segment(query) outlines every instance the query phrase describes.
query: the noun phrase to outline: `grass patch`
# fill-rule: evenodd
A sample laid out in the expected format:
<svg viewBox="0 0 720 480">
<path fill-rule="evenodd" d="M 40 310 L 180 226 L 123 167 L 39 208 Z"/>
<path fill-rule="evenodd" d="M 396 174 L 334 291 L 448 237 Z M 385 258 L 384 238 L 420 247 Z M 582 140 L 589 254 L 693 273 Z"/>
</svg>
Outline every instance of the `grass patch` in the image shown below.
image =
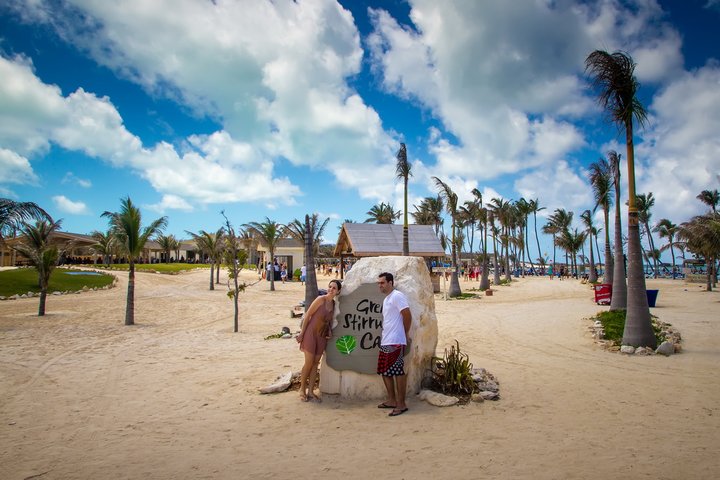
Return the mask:
<svg viewBox="0 0 720 480">
<path fill-rule="evenodd" d="M 620 310 L 616 311 L 604 311 L 592 318 L 601 322 L 604 332 L 604 339 L 610 341 L 616 345 L 621 345 L 626 316 L 626 310 Z M 658 345 L 666 340 L 665 336 L 656 316 L 651 315 L 652 326 Z"/>
<path fill-rule="evenodd" d="M 198 269 L 209 269 L 211 265 L 207 264 L 172 263 L 159 263 L 157 264 L 135 264 L 135 270 L 141 272 L 163 273 L 168 274 L 175 274 L 184 271 Z M 112 264 L 108 267 L 101 265 L 97 265 L 96 268 L 123 271 L 129 271 L 129 264 Z"/>
<path fill-rule="evenodd" d="M 101 288 L 112 284 L 114 277 L 106 274 L 96 275 L 73 275 L 68 272 L 78 272 L 79 271 L 61 268 L 56 268 L 52 273 L 49 284 L 48 292 L 59 291 L 76 291 L 81 290 L 86 286 L 91 289 L 94 287 Z M 17 294 L 24 294 L 30 292 L 40 293 L 37 271 L 33 268 L 21 268 L 17 269 L 0 271 L 0 296 L 11 296 Z"/>
</svg>

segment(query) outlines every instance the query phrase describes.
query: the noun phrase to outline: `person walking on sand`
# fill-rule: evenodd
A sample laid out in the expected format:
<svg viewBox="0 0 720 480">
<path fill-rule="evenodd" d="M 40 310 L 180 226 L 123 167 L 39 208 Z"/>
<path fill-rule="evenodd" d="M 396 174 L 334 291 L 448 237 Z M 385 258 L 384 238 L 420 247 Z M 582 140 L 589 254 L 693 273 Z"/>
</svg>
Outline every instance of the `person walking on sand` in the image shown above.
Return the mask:
<svg viewBox="0 0 720 480">
<path fill-rule="evenodd" d="M 312 400 L 322 401 L 320 397 L 315 396 L 313 392 L 319 364 L 326 347 L 327 341 L 332 335 L 332 323 L 335 307 L 335 298 L 340 292 L 342 285 L 340 281 L 334 279 L 329 282 L 326 295 L 318 296 L 312 303 L 303 317 L 301 332 L 297 338 L 301 350 L 304 354 L 304 364 L 301 372 L 300 387 L 300 399 L 305 402 Z"/>
<path fill-rule="evenodd" d="M 383 302 L 383 320 L 380 349 L 378 357 L 377 373 L 381 375 L 387 391 L 387 400 L 379 405 L 378 408 L 393 409 L 388 415 L 392 417 L 405 413 L 408 409 L 405 401 L 406 397 L 407 379 L 404 369 L 404 354 L 409 340 L 409 332 L 412 321 L 412 317 L 407 298 L 404 294 L 394 288 L 394 278 L 391 273 L 383 272 L 378 277 L 378 285 L 381 293 L 387 295 Z"/>
</svg>

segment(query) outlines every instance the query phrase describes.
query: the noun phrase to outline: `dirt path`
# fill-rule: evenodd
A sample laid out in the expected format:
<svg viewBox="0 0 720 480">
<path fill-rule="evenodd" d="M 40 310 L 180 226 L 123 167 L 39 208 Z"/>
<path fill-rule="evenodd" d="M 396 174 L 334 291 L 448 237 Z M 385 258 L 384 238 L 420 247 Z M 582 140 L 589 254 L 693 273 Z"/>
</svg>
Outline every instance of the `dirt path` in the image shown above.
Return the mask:
<svg viewBox="0 0 720 480">
<path fill-rule="evenodd" d="M 300 369 L 302 359 L 294 340 L 262 340 L 285 325 L 295 329 L 298 321 L 289 319 L 289 308 L 304 296 L 300 284 L 280 284 L 270 293 L 266 282 L 257 283 L 241 294 L 240 333 L 232 334 L 232 307 L 224 286 L 208 291 L 209 271 L 172 276 L 138 273 L 136 327 L 124 327 L 125 274 L 115 290 L 49 297 L 46 318 L 36 318 L 37 299 L 0 302 L 0 479 L 123 478 L 336 478 L 452 478 L 713 478 L 720 469 L 720 294 L 680 282 L 649 281 L 661 291 L 654 314 L 679 328 L 684 338 L 684 354 L 668 357 L 629 357 L 607 353 L 594 345 L 582 318 L 597 312 L 590 289 L 573 281 L 523 279 L 489 297 L 460 301 L 436 300 L 439 328 L 438 352 L 457 338 L 476 366 L 487 368 L 500 379 L 502 400 L 438 410 L 412 397 L 408 414 L 390 420 L 373 403 L 349 401 L 327 396 L 322 404 L 298 402 L 296 392 L 261 397 L 256 391 L 282 372 Z M 245 279 L 256 282 L 257 277 L 247 271 Z"/>
</svg>

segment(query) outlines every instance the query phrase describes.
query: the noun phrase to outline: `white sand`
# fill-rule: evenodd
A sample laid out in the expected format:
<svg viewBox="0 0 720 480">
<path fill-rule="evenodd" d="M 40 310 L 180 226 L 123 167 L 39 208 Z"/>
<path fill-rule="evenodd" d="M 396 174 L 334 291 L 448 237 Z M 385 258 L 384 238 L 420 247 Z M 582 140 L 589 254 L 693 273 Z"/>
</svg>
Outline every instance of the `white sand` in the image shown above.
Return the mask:
<svg viewBox="0 0 720 480">
<path fill-rule="evenodd" d="M 629 357 L 607 352 L 594 345 L 583 319 L 601 309 L 592 302 L 592 290 L 576 281 L 522 279 L 479 300 L 445 301 L 436 296 L 440 352 L 456 338 L 476 366 L 486 368 L 501 381 L 501 401 L 439 409 L 410 396 L 410 412 L 392 419 L 373 402 L 348 401 L 326 395 L 323 404 L 299 402 L 297 391 L 263 396 L 256 392 L 281 373 L 301 368 L 302 357 L 294 340 L 262 340 L 287 325 L 295 330 L 298 320 L 289 318 L 290 307 L 304 297 L 302 285 L 277 283 L 276 293 L 263 281 L 241 294 L 240 333 L 232 333 L 232 306 L 224 286 L 208 291 L 208 270 L 175 276 L 138 273 L 136 327 L 123 326 L 127 274 L 121 274 L 118 289 L 48 298 L 46 318 L 36 318 L 37 299 L 0 302 L 0 479 L 23 479 L 35 475 L 42 479 L 91 478 L 126 479 L 241 478 L 648 478 L 717 479 L 720 466 L 720 294 L 678 281 L 648 281 L 661 290 L 653 313 L 681 330 L 684 353 L 670 357 Z"/>
</svg>

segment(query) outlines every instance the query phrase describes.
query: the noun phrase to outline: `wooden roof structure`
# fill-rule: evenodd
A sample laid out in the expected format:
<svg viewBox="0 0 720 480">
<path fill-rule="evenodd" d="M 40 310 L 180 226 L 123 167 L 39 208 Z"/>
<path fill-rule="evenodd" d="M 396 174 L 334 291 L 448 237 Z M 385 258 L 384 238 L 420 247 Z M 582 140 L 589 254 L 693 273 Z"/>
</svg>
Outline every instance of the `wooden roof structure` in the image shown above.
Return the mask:
<svg viewBox="0 0 720 480">
<path fill-rule="evenodd" d="M 344 223 L 341 230 L 334 252 L 334 257 L 341 257 L 350 256 L 357 257 L 402 255 L 403 225 L 393 224 Z M 428 257 L 445 257 L 445 252 L 431 225 L 409 225 L 409 252 L 411 256 Z"/>
</svg>

